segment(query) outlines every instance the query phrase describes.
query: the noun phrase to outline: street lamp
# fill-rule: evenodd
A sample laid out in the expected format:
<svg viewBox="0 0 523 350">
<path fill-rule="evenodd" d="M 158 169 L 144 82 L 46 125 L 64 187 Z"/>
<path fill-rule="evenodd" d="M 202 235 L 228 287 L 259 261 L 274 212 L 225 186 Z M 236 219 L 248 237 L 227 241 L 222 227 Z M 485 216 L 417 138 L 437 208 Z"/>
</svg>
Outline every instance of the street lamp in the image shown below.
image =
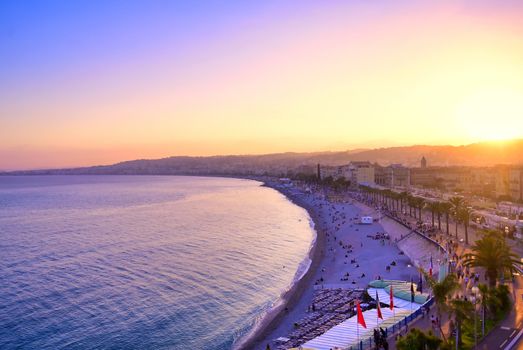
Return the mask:
<svg viewBox="0 0 523 350">
<path fill-rule="evenodd" d="M 474 338 L 475 344 L 474 349 L 478 348 L 477 347 L 477 330 L 476 323 L 477 325 L 476 309 L 476 305 L 478 301 L 479 297 L 479 289 L 477 286 L 473 286 L 471 290 L 473 294 L 474 314 Z"/>
</svg>

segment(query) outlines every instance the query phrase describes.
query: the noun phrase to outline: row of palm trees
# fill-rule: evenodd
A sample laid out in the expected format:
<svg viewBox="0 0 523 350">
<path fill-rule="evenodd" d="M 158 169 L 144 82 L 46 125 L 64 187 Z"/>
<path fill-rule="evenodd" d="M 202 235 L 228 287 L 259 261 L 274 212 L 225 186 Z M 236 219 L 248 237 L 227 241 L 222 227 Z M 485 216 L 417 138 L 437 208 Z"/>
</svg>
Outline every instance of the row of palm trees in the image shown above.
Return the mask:
<svg viewBox="0 0 523 350">
<path fill-rule="evenodd" d="M 361 184 L 360 189 L 370 200 L 381 205 L 385 205 L 391 211 L 398 211 L 405 214 L 407 208 L 410 216 L 422 221 L 422 213 L 424 209 L 431 211 L 432 227 L 435 227 L 435 223 L 437 218 L 437 226 L 440 231 L 441 229 L 442 216 L 445 216 L 446 222 L 446 233 L 450 235 L 449 226 L 449 221 L 451 216 L 455 222 L 455 235 L 458 239 L 458 224 L 462 222 L 465 232 L 465 242 L 469 244 L 468 230 L 473 211 L 467 204 L 463 197 L 453 197 L 446 201 L 427 200 L 421 197 L 413 195 L 405 191 L 401 192 L 393 191 L 389 189 L 380 189 L 362 185 Z"/>
<path fill-rule="evenodd" d="M 520 263 L 517 256 L 507 244 L 501 232 L 493 230 L 482 230 L 478 233 L 482 236 L 471 248 L 471 252 L 464 255 L 463 266 L 475 268 L 481 268 L 485 271 L 488 281 L 488 285 L 479 285 L 482 309 L 485 310 L 485 317 L 492 319 L 499 318 L 499 314 L 508 312 L 510 305 L 508 289 L 505 285 L 497 283 L 506 275 L 516 272 L 516 268 Z M 469 301 L 452 298 L 460 286 L 458 279 L 454 273 L 450 273 L 441 281 L 437 280 L 430 275 L 424 273 L 427 281 L 431 288 L 435 302 L 439 320 L 444 312 L 454 316 L 455 325 L 458 330 L 459 343 L 461 343 L 461 331 L 462 323 L 474 312 L 473 304 Z M 445 343 L 448 342 L 440 326 L 440 332 Z"/>
</svg>

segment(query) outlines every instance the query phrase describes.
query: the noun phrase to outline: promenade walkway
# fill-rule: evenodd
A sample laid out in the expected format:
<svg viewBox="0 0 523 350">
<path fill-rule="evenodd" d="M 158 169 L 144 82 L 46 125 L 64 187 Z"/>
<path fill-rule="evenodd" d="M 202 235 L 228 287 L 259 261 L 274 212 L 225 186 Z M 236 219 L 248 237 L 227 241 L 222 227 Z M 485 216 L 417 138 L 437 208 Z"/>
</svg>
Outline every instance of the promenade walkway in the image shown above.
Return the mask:
<svg viewBox="0 0 523 350">
<path fill-rule="evenodd" d="M 517 276 L 512 284 L 508 284 L 511 293 L 514 306 L 508 317 L 497 326 L 483 339 L 478 342 L 477 349 L 499 349 L 504 350 L 523 349 L 523 276 Z M 469 228 L 468 234 L 469 238 L 469 245 L 465 243 L 462 227 L 458 231 L 458 238 L 456 238 L 456 228 L 455 223 L 451 220 L 449 224 L 449 235 L 441 231 L 437 230 L 433 233 L 433 238 L 438 241 L 441 245 L 454 248 L 452 253 L 460 257 L 467 253 L 471 252 L 470 247 L 477 239 L 481 238 L 478 232 L 473 228 Z M 411 324 L 411 328 L 418 328 L 425 331 L 431 330 L 437 335 L 440 330 L 434 328 L 429 317 L 418 319 L 418 320 Z M 475 285 L 470 278 L 467 283 L 464 279 L 460 279 L 461 287 L 455 294 L 455 298 L 466 297 L 471 297 L 471 288 Z M 448 315 L 443 315 L 442 326 L 443 332 L 448 336 L 449 332 L 449 320 Z M 480 276 L 480 283 L 486 283 L 482 269 L 470 269 L 471 273 L 479 272 Z M 417 219 L 405 215 L 401 217 L 412 225 L 416 225 Z M 423 212 L 422 217 L 424 222 L 431 222 L 431 217 L 430 213 Z M 477 326 L 478 338 L 481 338 L 481 321 L 478 311 L 478 319 Z M 389 341 L 390 349 L 395 349 L 396 337 L 392 337 Z M 442 225 L 442 230 L 446 230 L 446 224 L 443 220 Z M 433 307 L 429 313 L 435 314 L 435 308 Z M 521 249 L 516 249 L 517 253 L 521 254 Z M 460 267 L 459 258 L 456 267 Z"/>
</svg>

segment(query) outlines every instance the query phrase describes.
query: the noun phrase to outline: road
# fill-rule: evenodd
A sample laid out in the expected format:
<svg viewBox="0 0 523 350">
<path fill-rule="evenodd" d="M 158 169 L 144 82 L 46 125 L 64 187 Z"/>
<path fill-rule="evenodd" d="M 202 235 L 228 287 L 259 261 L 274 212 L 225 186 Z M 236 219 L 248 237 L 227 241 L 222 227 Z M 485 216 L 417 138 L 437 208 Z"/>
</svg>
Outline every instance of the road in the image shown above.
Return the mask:
<svg viewBox="0 0 523 350">
<path fill-rule="evenodd" d="M 510 342 L 505 349 L 508 350 L 519 350 L 523 349 L 523 330 L 522 330 L 514 337 L 517 338 Z"/>
<path fill-rule="evenodd" d="M 509 316 L 504 320 L 478 345 L 478 349 L 500 349 L 504 350 L 519 349 L 523 349 L 523 276 L 517 276 L 512 286 L 513 299 L 515 300 L 514 306 Z"/>
</svg>

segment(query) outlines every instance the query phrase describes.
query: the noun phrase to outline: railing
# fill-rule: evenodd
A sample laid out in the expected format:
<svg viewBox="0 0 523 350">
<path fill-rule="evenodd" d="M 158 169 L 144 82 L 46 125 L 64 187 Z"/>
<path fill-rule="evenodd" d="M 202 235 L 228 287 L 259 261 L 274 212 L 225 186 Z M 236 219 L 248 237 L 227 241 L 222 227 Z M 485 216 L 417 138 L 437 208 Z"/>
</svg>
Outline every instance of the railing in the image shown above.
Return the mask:
<svg viewBox="0 0 523 350">
<path fill-rule="evenodd" d="M 392 219 L 401 224 L 412 231 L 404 237 L 402 238 L 405 238 L 413 233 L 415 233 L 434 244 L 435 245 L 444 252 L 447 253 L 447 250 L 440 244 L 436 241 L 414 228 L 412 228 L 404 223 L 404 222 L 393 216 L 387 213 L 385 215 L 391 219 Z"/>
<path fill-rule="evenodd" d="M 398 243 L 404 240 L 409 237 L 413 234 L 416 233 L 415 230 L 411 229 L 411 231 L 409 233 L 402 237 L 398 240 L 395 242 Z"/>
<path fill-rule="evenodd" d="M 418 309 L 409 315 L 402 318 L 391 326 L 385 329 L 384 328 L 386 338 L 394 334 L 399 331 L 404 327 L 407 327 L 408 324 L 418 319 L 418 317 L 423 315 L 424 309 L 430 308 L 434 304 L 434 300 L 435 299 L 431 298 L 426 302 Z M 371 348 L 375 345 L 373 336 L 360 340 L 359 344 L 348 347 L 343 350 L 363 350 Z"/>
</svg>

